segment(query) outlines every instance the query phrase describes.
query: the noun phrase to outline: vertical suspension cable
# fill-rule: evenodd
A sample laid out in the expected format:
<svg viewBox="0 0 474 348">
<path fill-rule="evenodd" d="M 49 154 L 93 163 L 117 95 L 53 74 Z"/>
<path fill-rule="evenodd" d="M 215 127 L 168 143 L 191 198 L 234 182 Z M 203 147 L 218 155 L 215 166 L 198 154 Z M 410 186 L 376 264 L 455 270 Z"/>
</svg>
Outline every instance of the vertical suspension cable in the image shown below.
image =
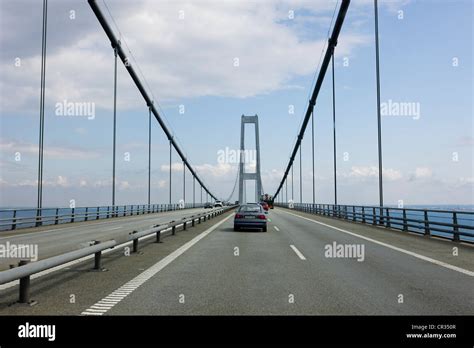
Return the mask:
<svg viewBox="0 0 474 348">
<path fill-rule="evenodd" d="M 193 175 L 193 208 L 195 208 L 195 178 Z"/>
<path fill-rule="evenodd" d="M 293 202 L 294 200 L 294 168 L 293 164 L 291 167 L 291 173 L 292 177 L 291 182 L 291 198 Z"/>
<path fill-rule="evenodd" d="M 113 117 L 113 158 L 112 181 L 112 206 L 115 206 L 115 193 L 116 173 L 116 119 L 117 101 L 116 103 L 117 97 L 117 49 L 118 48 L 114 47 L 114 94 Z"/>
<path fill-rule="evenodd" d="M 151 201 L 151 107 L 149 107 L 149 115 L 148 134 L 148 205 L 150 205 Z"/>
<path fill-rule="evenodd" d="M 171 205 L 172 199 L 172 143 L 170 138 L 170 142 L 169 161 L 169 205 Z"/>
<path fill-rule="evenodd" d="M 334 182 L 334 201 L 336 206 L 337 204 L 337 178 L 336 171 L 337 173 L 336 152 L 336 123 L 335 118 L 336 114 L 335 107 L 335 75 L 334 54 L 334 50 L 332 53 L 332 93 L 333 120 L 333 160 Z"/>
<path fill-rule="evenodd" d="M 186 180 L 185 182 L 186 167 L 185 162 L 183 160 L 183 201 L 186 202 Z"/>
<path fill-rule="evenodd" d="M 312 191 L 312 203 L 315 204 L 315 166 L 314 147 L 314 113 L 313 110 L 311 114 L 312 122 L 312 186 L 313 184 Z"/>
<path fill-rule="evenodd" d="M 379 59 L 379 45 L 378 22 L 378 1 L 374 0 L 375 24 L 375 35 L 376 57 L 376 76 L 377 98 L 377 109 L 378 131 L 378 151 L 379 173 L 379 204 L 382 208 L 383 204 L 383 197 L 382 166 L 382 156 L 381 133 L 381 121 L 380 98 L 380 82 Z"/>
<path fill-rule="evenodd" d="M 300 203 L 304 202 L 303 201 L 302 196 L 302 188 L 303 184 L 302 179 L 302 147 L 301 145 L 299 149 L 300 153 Z"/>
<path fill-rule="evenodd" d="M 47 0 L 43 0 L 43 11 L 42 34 L 42 46 L 41 69 L 40 94 L 40 114 L 39 137 L 39 146 L 38 171 L 38 176 L 37 209 L 37 216 L 41 215 L 42 201 L 43 171 L 44 127 L 44 115 L 45 93 L 45 81 L 46 59 L 47 28 Z"/>
</svg>

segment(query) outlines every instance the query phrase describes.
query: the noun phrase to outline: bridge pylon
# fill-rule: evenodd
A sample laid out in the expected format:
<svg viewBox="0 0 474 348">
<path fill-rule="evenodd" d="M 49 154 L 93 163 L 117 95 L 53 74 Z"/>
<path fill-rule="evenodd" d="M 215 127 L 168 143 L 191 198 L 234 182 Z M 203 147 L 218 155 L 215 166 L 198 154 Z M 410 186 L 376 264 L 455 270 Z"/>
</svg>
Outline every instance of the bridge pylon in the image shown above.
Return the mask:
<svg viewBox="0 0 474 348">
<path fill-rule="evenodd" d="M 253 202 L 259 202 L 259 197 L 263 194 L 262 189 L 260 162 L 259 132 L 258 123 L 258 115 L 250 116 L 241 115 L 241 137 L 240 148 L 239 171 L 239 203 L 245 203 L 244 200 L 245 181 L 252 180 L 256 182 L 255 199 Z M 247 153 L 245 150 L 245 124 L 255 124 L 256 154 L 256 171 L 253 173 L 246 173 L 245 170 L 246 159 L 248 159 Z"/>
</svg>

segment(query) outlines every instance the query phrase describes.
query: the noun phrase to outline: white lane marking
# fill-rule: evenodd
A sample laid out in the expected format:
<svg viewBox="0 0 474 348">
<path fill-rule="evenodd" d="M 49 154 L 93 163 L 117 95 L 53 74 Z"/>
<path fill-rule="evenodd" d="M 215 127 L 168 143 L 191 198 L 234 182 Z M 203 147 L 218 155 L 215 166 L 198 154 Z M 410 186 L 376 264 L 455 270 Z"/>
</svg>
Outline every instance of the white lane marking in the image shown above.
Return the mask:
<svg viewBox="0 0 474 348">
<path fill-rule="evenodd" d="M 276 231 L 280 231 L 278 227 L 276 226 L 274 226 L 274 228 Z"/>
<path fill-rule="evenodd" d="M 391 245 L 386 243 L 375 240 L 371 238 L 360 235 L 346 230 L 329 225 L 318 221 L 301 216 L 300 215 L 288 212 L 282 210 L 284 213 L 296 216 L 297 217 L 328 227 L 350 235 L 369 241 L 374 243 L 400 252 L 414 257 L 437 265 L 459 272 L 465 274 L 469 276 L 474 276 L 474 272 L 440 261 L 420 254 Z"/>
<path fill-rule="evenodd" d="M 119 229 L 123 228 L 123 226 L 119 226 L 117 227 L 106 229 L 102 230 L 104 231 L 110 231 Z"/>
<path fill-rule="evenodd" d="M 273 221 L 269 218 L 267 219 L 269 223 L 270 222 Z"/>
<path fill-rule="evenodd" d="M 88 309 L 89 312 L 99 313 L 103 313 L 107 312 L 107 309 L 95 309 L 91 307 L 91 308 Z"/>
<path fill-rule="evenodd" d="M 213 231 L 219 226 L 234 216 L 230 214 L 227 218 L 217 223 L 188 242 L 164 258 L 159 261 L 137 276 L 104 298 L 81 313 L 84 316 L 96 311 L 93 307 L 105 300 L 112 298 L 118 300 L 114 305 L 130 294 L 132 291 L 122 295 L 119 297 L 114 294 L 120 293 L 124 287 L 129 287 L 132 283 L 135 289 L 144 284 L 149 279 L 155 275 L 202 239 Z"/>
<path fill-rule="evenodd" d="M 103 304 L 96 304 L 90 307 L 93 309 L 100 310 L 105 310 L 105 311 L 109 309 L 114 305 L 112 304 L 105 305 Z"/>
<path fill-rule="evenodd" d="M 306 260 L 305 256 L 293 245 L 290 245 L 290 246 L 297 255 L 301 260 Z"/>
</svg>

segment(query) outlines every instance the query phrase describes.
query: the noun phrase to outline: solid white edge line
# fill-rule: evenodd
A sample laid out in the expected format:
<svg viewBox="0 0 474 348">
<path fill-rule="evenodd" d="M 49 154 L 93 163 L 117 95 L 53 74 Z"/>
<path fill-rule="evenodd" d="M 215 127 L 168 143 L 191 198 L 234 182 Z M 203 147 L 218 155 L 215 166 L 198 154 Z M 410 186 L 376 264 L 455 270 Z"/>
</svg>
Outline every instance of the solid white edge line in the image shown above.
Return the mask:
<svg viewBox="0 0 474 348">
<path fill-rule="evenodd" d="M 297 255 L 301 260 L 306 260 L 305 256 L 293 245 L 290 245 L 290 246 Z"/>
<path fill-rule="evenodd" d="M 300 215 L 288 212 L 281 210 L 285 213 L 288 214 L 325 226 L 356 237 L 369 241 L 374 243 L 400 252 L 431 263 L 465 274 L 469 276 L 474 276 L 474 272 L 464 269 L 460 267 L 449 264 L 432 258 L 404 249 L 367 237 L 339 228 L 305 217 Z"/>
<path fill-rule="evenodd" d="M 202 239 L 213 231 L 219 226 L 234 216 L 230 214 L 228 217 L 222 220 L 201 233 L 162 259 L 157 262 L 125 284 L 121 286 L 127 285 L 131 282 L 136 282 L 136 279 L 143 277 L 143 274 L 149 274 L 149 277 L 143 279 L 137 287 L 137 288 L 146 282 L 147 280 L 155 275 L 189 249 Z M 113 298 L 119 300 L 114 305 L 120 302 L 124 297 L 119 299 L 118 297 L 113 295 L 117 290 L 109 295 L 98 301 L 93 305 L 92 305 L 81 314 L 83 314 L 91 309 L 95 304 L 99 303 L 105 299 Z"/>
</svg>

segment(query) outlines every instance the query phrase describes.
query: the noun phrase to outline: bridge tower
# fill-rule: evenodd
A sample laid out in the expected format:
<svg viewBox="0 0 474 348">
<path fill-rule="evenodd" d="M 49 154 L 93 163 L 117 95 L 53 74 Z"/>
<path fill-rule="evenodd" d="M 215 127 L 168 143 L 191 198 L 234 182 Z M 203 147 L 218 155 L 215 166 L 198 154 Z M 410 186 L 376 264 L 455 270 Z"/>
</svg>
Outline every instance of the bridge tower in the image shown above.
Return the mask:
<svg viewBox="0 0 474 348">
<path fill-rule="evenodd" d="M 263 194 L 262 187 L 260 165 L 259 131 L 258 124 L 258 115 L 253 116 L 249 116 L 241 115 L 241 137 L 240 150 L 239 173 L 239 203 L 245 203 L 244 199 L 245 181 L 249 180 L 253 180 L 256 182 L 255 199 L 253 202 L 259 202 L 259 197 Z M 245 173 L 245 164 L 246 154 L 244 142 L 245 138 L 245 124 L 255 124 L 256 154 L 256 171 L 253 173 Z"/>
</svg>

